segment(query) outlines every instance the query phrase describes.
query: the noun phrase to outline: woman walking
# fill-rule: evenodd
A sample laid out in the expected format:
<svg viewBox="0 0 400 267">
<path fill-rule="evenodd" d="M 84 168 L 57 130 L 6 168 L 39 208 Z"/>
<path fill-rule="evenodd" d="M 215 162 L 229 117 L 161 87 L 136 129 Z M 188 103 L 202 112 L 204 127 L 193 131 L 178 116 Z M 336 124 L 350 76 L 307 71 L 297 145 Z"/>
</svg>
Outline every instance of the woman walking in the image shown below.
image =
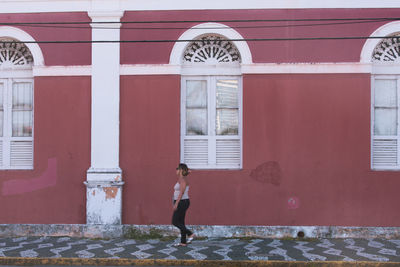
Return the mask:
<svg viewBox="0 0 400 267">
<path fill-rule="evenodd" d="M 180 243 L 176 244 L 176 246 L 185 246 L 193 240 L 194 235 L 191 231 L 186 228 L 185 223 L 185 218 L 186 212 L 190 205 L 190 202 L 188 193 L 189 189 L 189 185 L 187 179 L 187 175 L 189 174 L 189 170 L 186 164 L 181 163 L 176 169 L 176 173 L 178 177 L 178 180 L 174 187 L 173 208 L 174 210 L 172 220 L 172 224 L 178 228 L 179 228 L 181 235 L 181 239 Z"/>
</svg>

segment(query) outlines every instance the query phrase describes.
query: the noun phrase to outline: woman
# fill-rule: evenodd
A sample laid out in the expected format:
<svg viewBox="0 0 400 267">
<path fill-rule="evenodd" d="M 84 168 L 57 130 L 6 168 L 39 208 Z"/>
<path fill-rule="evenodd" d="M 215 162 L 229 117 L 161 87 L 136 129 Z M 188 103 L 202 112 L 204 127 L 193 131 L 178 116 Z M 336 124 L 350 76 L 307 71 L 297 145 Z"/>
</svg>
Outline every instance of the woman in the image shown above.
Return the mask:
<svg viewBox="0 0 400 267">
<path fill-rule="evenodd" d="M 186 228 L 185 223 L 185 218 L 186 212 L 190 205 L 190 202 L 188 193 L 189 189 L 189 185 L 187 179 L 187 175 L 189 174 L 189 170 L 186 164 L 181 163 L 176 169 L 176 173 L 178 177 L 178 180 L 174 187 L 173 209 L 174 209 L 172 220 L 172 224 L 178 228 L 179 228 L 181 235 L 181 239 L 180 243 L 176 244 L 176 246 L 185 246 L 193 240 L 194 235 L 191 231 Z"/>
</svg>

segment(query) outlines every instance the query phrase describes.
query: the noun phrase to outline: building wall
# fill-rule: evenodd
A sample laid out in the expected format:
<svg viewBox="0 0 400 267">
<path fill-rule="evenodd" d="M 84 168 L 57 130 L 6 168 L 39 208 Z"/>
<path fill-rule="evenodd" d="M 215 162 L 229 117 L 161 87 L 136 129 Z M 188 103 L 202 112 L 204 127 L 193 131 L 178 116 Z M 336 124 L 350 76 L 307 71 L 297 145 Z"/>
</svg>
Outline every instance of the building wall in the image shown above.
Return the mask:
<svg viewBox="0 0 400 267">
<path fill-rule="evenodd" d="M 121 102 L 120 165 L 122 169 L 125 183 L 123 191 L 123 223 L 128 224 L 133 223 L 142 224 L 157 223 L 169 224 L 170 220 L 171 204 L 172 200 L 171 191 L 171 185 L 175 183 L 175 168 L 179 161 L 180 133 L 180 77 L 174 75 L 164 76 L 121 76 Z"/>
<path fill-rule="evenodd" d="M 243 79 L 243 170 L 194 171 L 190 176 L 192 204 L 187 223 L 209 225 L 333 225 L 356 226 L 399 226 L 400 216 L 397 210 L 399 180 L 397 172 L 370 171 L 370 74 L 244 74 Z M 85 223 L 86 218 L 84 181 L 90 164 L 91 86 L 90 76 L 35 77 L 34 171 L 0 171 L 0 223 Z M 170 224 L 172 211 L 172 188 L 176 179 L 175 168 L 180 158 L 180 75 L 125 75 L 120 77 L 120 166 L 123 171 L 123 224 Z M 219 20 L 251 18 L 256 19 L 353 17 L 395 17 L 400 9 L 301 9 L 288 10 L 153 11 L 127 11 L 121 21 L 162 20 Z M 359 62 L 361 50 L 365 40 L 286 41 L 248 42 L 255 63 Z M 360 36 L 367 36 L 388 21 L 358 24 L 287 28 L 235 28 L 245 38 L 270 38 Z M 121 43 L 121 64 L 167 64 L 174 42 L 160 43 Z M 91 44 L 40 44 L 47 66 L 91 65 Z M 91 27 L 50 29 L 42 27 L 19 26 L 37 41 L 54 40 L 91 40 Z M 122 24 L 121 40 L 165 39 L 176 40 L 188 28 L 198 23 L 188 23 L 170 26 L 184 29 L 146 31 L 126 28 L 139 27 L 134 24 Z M 85 12 L 72 13 L 0 14 L 0 21 L 90 21 Z M 227 26 L 234 28 L 239 25 L 228 21 Z"/>
<path fill-rule="evenodd" d="M 44 57 L 45 65 L 50 66 L 59 65 L 59 66 L 82 65 L 91 65 L 91 43 L 41 43 L 39 45 L 42 51 Z M 56 27 L 49 27 L 49 25 L 42 25 L 12 25 L 12 27 L 16 27 L 24 31 L 32 36 L 37 42 L 54 41 L 66 41 L 87 40 L 91 40 L 91 29 L 89 24 L 62 24 L 52 25 Z M 0 14 L 0 22 L 10 23 L 33 22 L 46 22 L 55 23 L 78 22 L 86 22 L 91 20 L 85 12 L 74 12 L 72 13 L 50 13 Z"/>
<path fill-rule="evenodd" d="M 126 11 L 121 22 L 136 21 L 160 21 L 164 20 L 185 21 L 203 20 L 212 22 L 216 21 L 248 19 L 255 20 L 303 19 L 352 18 L 397 17 L 400 9 L 311 9 L 289 10 L 277 9 L 279 10 L 246 10 L 170 11 Z M 318 40 L 296 41 L 247 41 L 255 63 L 332 62 L 359 62 L 361 49 L 365 42 L 364 38 L 353 40 Z M 276 38 L 297 38 L 355 36 L 370 36 L 373 31 L 389 21 L 356 23 L 350 24 L 340 24 L 345 21 L 294 21 L 292 22 L 254 22 L 250 23 L 236 22 L 221 22 L 236 30 L 246 39 L 257 38 L 271 39 Z M 155 23 L 147 24 L 136 24 L 127 23 L 122 25 L 121 40 L 176 40 L 184 31 L 200 23 L 196 22 L 160 24 Z M 168 63 L 170 52 L 174 44 L 173 42 L 161 43 L 121 43 L 121 64 L 155 64 Z M 291 24 L 298 25 L 314 24 L 313 26 L 284 27 Z M 159 30 L 141 30 L 145 27 L 164 28 Z M 265 27 L 247 28 L 245 26 L 267 26 Z M 333 24 L 331 25 L 315 25 L 315 24 Z M 136 27 L 141 29 L 131 29 Z"/>
<path fill-rule="evenodd" d="M 243 81 L 243 169 L 238 171 L 218 170 L 194 170 L 189 179 L 191 186 L 190 192 L 192 202 L 188 222 L 192 224 L 211 225 L 331 225 L 354 226 L 398 226 L 399 217 L 395 203 L 398 197 L 397 188 L 400 184 L 397 172 L 378 172 L 370 170 L 370 79 L 368 74 L 293 74 L 289 75 L 245 75 Z M 128 224 L 169 224 L 172 210 L 171 202 L 172 188 L 176 180 L 175 169 L 179 159 L 179 76 L 131 77 L 122 77 L 121 90 L 121 165 L 126 183 L 124 190 L 123 223 Z"/>
<path fill-rule="evenodd" d="M 32 223 L 45 224 L 66 223 L 70 224 L 85 223 L 86 205 L 85 199 L 86 189 L 83 183 L 86 176 L 86 172 L 90 165 L 90 77 L 38 77 L 35 79 L 34 100 L 34 170 L 6 171 L 0 171 L 0 188 L 1 192 L 0 199 L 0 217 L 1 223 Z"/>
</svg>

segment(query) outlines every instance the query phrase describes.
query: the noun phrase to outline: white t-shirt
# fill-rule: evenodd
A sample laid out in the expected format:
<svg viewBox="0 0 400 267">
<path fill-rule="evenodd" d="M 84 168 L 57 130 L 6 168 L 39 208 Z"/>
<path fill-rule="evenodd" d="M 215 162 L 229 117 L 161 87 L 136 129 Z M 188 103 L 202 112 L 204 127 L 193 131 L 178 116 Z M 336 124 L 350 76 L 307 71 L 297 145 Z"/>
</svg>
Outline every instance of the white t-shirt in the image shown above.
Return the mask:
<svg viewBox="0 0 400 267">
<path fill-rule="evenodd" d="M 174 200 L 177 200 L 179 196 L 180 192 L 180 186 L 179 182 L 177 182 L 174 187 Z M 185 194 L 183 194 L 181 199 L 183 200 L 184 199 L 189 199 L 188 190 L 189 192 L 189 186 L 186 186 L 184 193 Z"/>
</svg>

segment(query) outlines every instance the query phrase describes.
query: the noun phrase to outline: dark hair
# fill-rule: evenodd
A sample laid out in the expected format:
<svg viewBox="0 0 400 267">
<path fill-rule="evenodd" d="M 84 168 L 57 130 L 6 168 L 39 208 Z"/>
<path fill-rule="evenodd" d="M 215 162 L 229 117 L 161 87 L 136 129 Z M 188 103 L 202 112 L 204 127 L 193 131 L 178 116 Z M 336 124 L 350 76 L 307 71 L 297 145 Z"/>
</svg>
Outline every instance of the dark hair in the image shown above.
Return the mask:
<svg viewBox="0 0 400 267">
<path fill-rule="evenodd" d="M 187 176 L 189 173 L 189 169 L 187 165 L 183 163 L 180 163 L 177 168 L 177 170 L 182 170 L 182 174 L 183 176 Z"/>
</svg>

